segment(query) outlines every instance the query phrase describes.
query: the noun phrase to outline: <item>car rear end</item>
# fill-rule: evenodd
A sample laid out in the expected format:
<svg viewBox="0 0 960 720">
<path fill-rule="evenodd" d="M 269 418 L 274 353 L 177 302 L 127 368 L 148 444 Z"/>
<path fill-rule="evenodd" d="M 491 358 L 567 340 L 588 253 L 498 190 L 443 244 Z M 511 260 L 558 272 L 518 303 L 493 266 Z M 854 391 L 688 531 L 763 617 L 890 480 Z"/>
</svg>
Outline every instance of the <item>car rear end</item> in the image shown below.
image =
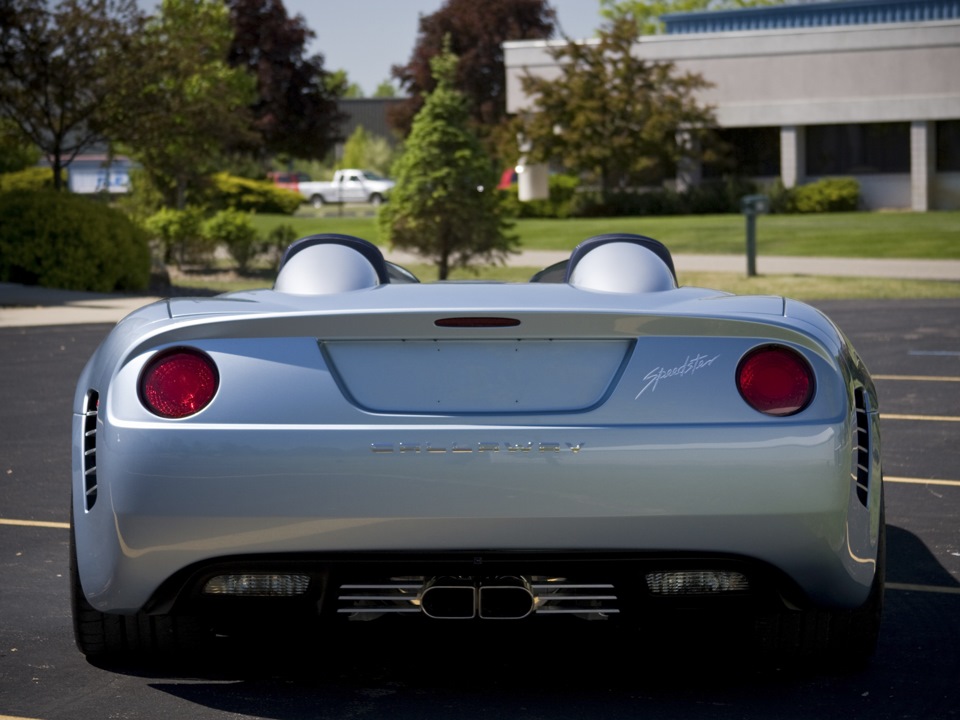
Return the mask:
<svg viewBox="0 0 960 720">
<path fill-rule="evenodd" d="M 787 604 L 794 607 L 856 608 L 873 588 L 879 540 L 879 444 L 873 387 L 857 370 L 842 339 L 820 315 L 802 308 L 789 317 L 780 298 L 732 298 L 690 288 L 660 294 L 639 311 L 635 300 L 561 285 L 487 287 L 468 285 L 382 287 L 308 302 L 264 290 L 209 304 L 171 300 L 168 316 L 105 348 L 78 391 L 74 508 L 85 598 L 101 612 L 220 612 L 270 603 L 315 614 L 360 619 L 387 615 L 455 619 L 514 619 L 569 615 L 599 618 L 644 614 L 644 609 L 734 602 L 751 609 Z"/>
</svg>

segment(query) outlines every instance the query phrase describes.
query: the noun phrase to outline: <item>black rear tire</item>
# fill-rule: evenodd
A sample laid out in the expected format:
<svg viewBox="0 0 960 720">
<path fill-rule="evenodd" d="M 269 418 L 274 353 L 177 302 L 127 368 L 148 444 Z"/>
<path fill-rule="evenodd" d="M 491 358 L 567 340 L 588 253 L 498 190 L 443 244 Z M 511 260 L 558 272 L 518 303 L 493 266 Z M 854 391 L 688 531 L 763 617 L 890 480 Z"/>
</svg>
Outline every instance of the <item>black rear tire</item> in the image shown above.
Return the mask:
<svg viewBox="0 0 960 720">
<path fill-rule="evenodd" d="M 827 610 L 823 609 L 787 610 L 758 618 L 755 626 L 756 636 L 761 649 L 787 660 L 811 660 L 844 670 L 856 670 L 865 665 L 876 650 L 881 624 L 885 582 L 886 544 L 885 513 L 881 499 L 880 524 L 875 574 L 868 597 L 861 607 L 850 610 Z"/>
<path fill-rule="evenodd" d="M 70 593 L 75 643 L 79 650 L 90 660 L 103 661 L 114 661 L 138 657 L 147 659 L 182 655 L 199 647 L 211 634 L 196 618 L 168 615 L 150 615 L 143 613 L 124 615 L 100 612 L 91 606 L 84 595 L 79 576 L 75 536 L 71 517 L 70 554 Z"/>
</svg>

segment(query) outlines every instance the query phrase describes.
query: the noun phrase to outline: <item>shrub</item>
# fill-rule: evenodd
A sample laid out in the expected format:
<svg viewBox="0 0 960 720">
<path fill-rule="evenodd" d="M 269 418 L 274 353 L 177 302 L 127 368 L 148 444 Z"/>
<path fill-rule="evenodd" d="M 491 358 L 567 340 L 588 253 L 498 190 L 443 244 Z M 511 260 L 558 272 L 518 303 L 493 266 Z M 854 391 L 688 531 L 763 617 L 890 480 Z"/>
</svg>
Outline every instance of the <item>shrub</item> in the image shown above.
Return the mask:
<svg viewBox="0 0 960 720">
<path fill-rule="evenodd" d="M 53 172 L 51 167 L 31 167 L 19 171 L 0 174 L 0 193 L 10 192 L 18 190 L 39 191 L 53 189 Z"/>
<path fill-rule="evenodd" d="M 684 214 L 708 214 L 741 213 L 740 203 L 743 196 L 757 193 L 756 184 L 743 178 L 731 176 L 721 180 L 709 180 L 691 187 L 680 195 Z"/>
<path fill-rule="evenodd" d="M 150 254 L 146 233 L 124 214 L 81 196 L 51 191 L 15 191 L 0 195 L 0 280 L 56 288 L 102 292 L 143 290 L 147 287 L 150 275 Z"/>
<path fill-rule="evenodd" d="M 215 210 L 231 209 L 248 212 L 283 214 L 292 215 L 304 201 L 298 192 L 275 186 L 272 182 L 250 179 L 219 173 L 212 178 L 212 182 L 203 197 L 204 204 Z"/>
<path fill-rule="evenodd" d="M 572 214 L 578 217 L 660 216 L 680 214 L 683 210 L 682 196 L 671 190 L 659 188 L 652 190 L 627 191 L 608 194 L 604 199 L 600 193 L 592 192 L 578 195 L 572 207 Z"/>
<path fill-rule="evenodd" d="M 294 227 L 289 224 L 282 224 L 274 227 L 268 234 L 265 243 L 265 250 L 271 254 L 271 265 L 274 271 L 278 270 L 281 261 L 286 250 L 293 241 L 297 239 L 298 234 Z"/>
<path fill-rule="evenodd" d="M 186 264 L 206 263 L 211 260 L 216 244 L 211 244 L 203 235 L 201 231 L 203 216 L 202 209 L 195 207 L 189 207 L 183 210 L 163 208 L 145 220 L 144 225 L 150 236 L 161 245 L 163 259 L 166 264 L 175 263 L 181 267 Z"/>
<path fill-rule="evenodd" d="M 210 218 L 203 222 L 201 233 L 209 244 L 215 246 L 223 242 L 237 264 L 240 271 L 244 272 L 248 269 L 250 262 L 260 250 L 257 233 L 251 222 L 249 214 L 233 209 L 226 209 L 218 212 Z"/>
<path fill-rule="evenodd" d="M 503 205 L 506 216 L 520 218 L 570 218 L 575 198 L 580 184 L 579 178 L 575 176 L 562 174 L 558 174 L 549 176 L 548 185 L 549 199 L 520 202 L 518 195 L 518 188 L 515 184 L 508 189 L 502 191 Z"/>
<path fill-rule="evenodd" d="M 781 179 L 777 177 L 764 191 L 770 199 L 770 213 L 790 213 L 795 211 L 793 205 L 793 191 L 785 187 Z"/>
<path fill-rule="evenodd" d="M 858 181 L 853 178 L 827 178 L 794 188 L 792 204 L 796 213 L 844 212 L 857 210 L 859 205 L 860 189 Z"/>
</svg>

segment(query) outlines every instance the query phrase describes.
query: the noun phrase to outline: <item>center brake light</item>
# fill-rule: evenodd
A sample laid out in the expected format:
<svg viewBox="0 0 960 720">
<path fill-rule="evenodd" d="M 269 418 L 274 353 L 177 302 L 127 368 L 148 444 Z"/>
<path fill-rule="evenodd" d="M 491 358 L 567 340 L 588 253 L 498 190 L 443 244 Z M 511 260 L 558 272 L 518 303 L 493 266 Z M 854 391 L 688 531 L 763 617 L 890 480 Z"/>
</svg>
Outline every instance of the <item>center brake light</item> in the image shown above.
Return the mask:
<svg viewBox="0 0 960 720">
<path fill-rule="evenodd" d="M 216 366 L 210 357 L 195 349 L 180 347 L 159 353 L 147 363 L 141 375 L 139 383 L 139 393 L 141 401 L 148 410 L 161 417 L 177 419 L 198 413 L 211 402 L 219 387 L 219 376 Z"/>
<path fill-rule="evenodd" d="M 778 345 L 763 345 L 752 350 L 740 361 L 736 373 L 737 387 L 744 400 L 752 407 L 762 413 L 775 416 L 788 416 L 800 412 L 808 405 L 814 394 L 815 380 L 812 368 L 804 357 L 792 349 Z"/>
</svg>

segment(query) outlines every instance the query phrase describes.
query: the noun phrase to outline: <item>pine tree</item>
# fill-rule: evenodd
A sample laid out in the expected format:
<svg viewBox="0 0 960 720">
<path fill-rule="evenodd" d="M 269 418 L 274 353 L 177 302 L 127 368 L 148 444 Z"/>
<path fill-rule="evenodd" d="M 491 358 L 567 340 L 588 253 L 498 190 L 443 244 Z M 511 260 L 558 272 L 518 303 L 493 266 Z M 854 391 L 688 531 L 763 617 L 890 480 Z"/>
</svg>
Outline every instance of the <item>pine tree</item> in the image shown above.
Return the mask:
<svg viewBox="0 0 960 720">
<path fill-rule="evenodd" d="M 439 280 L 446 280 L 452 267 L 466 267 L 477 258 L 490 262 L 500 261 L 517 247 L 517 238 L 508 234 L 510 226 L 501 214 L 496 171 L 471 128 L 466 97 L 453 86 L 458 61 L 448 47 L 430 63 L 437 83 L 434 91 L 426 96 L 424 106 L 415 117 L 403 154 L 395 164 L 393 171 L 397 184 L 380 216 L 380 231 L 393 247 L 407 249 L 429 258 L 437 265 Z"/>
</svg>

